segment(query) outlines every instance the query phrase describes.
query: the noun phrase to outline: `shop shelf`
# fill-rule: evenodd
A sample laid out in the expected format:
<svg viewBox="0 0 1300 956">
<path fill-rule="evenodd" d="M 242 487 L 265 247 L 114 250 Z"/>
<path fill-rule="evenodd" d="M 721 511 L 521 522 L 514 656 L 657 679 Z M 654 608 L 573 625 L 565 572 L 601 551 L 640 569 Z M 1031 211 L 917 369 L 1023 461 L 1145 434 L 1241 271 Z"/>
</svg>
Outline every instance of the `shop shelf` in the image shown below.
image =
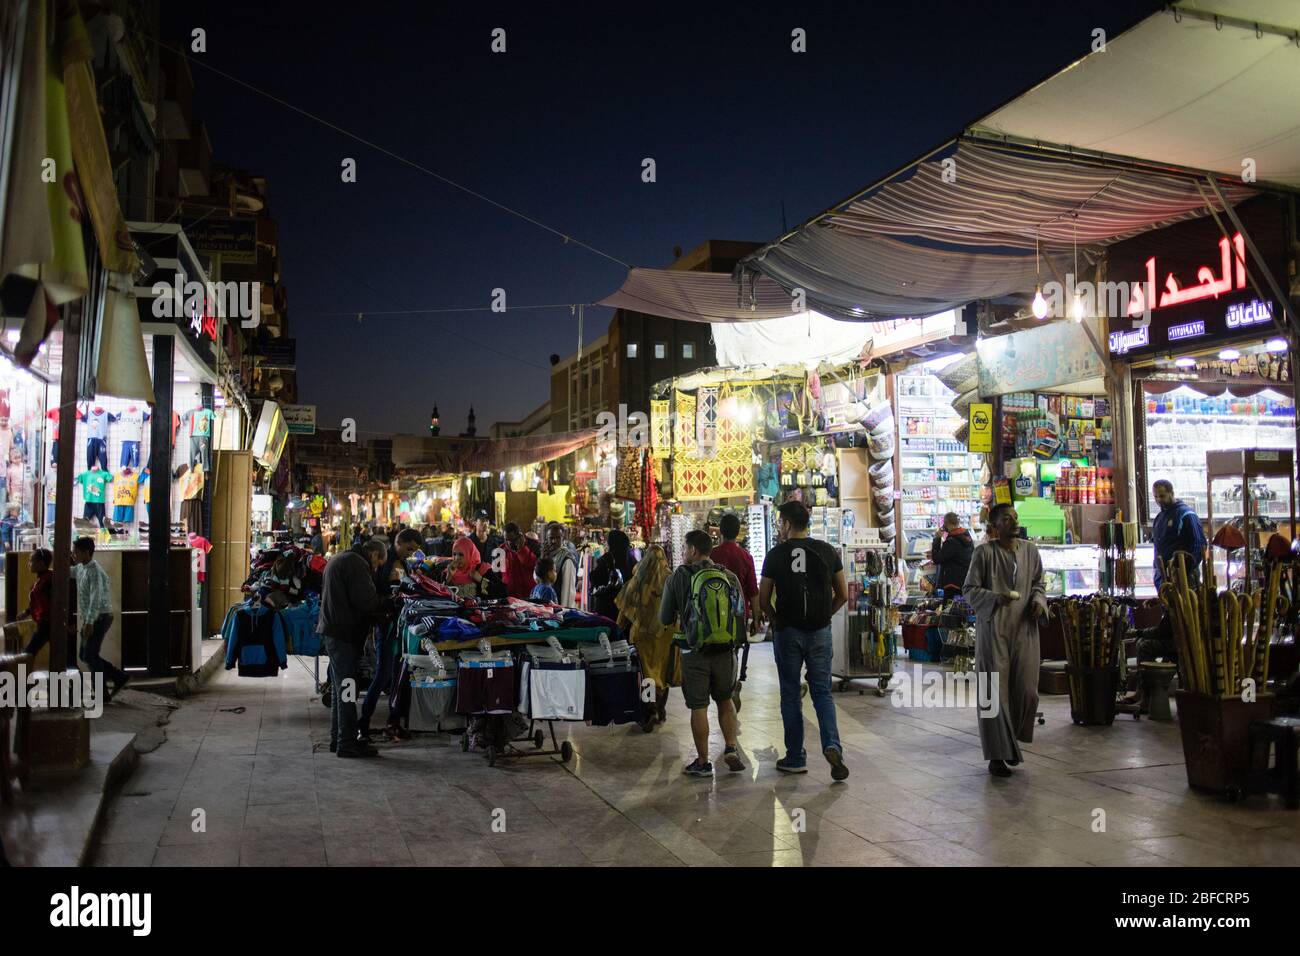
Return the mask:
<svg viewBox="0 0 1300 956">
<path fill-rule="evenodd" d="M 1211 414 L 1178 412 L 1170 413 L 1146 412 L 1146 418 L 1162 422 L 1175 422 L 1181 420 L 1200 422 L 1204 421 L 1249 424 L 1260 423 L 1294 425 L 1294 415 L 1244 414 Z"/>
</svg>

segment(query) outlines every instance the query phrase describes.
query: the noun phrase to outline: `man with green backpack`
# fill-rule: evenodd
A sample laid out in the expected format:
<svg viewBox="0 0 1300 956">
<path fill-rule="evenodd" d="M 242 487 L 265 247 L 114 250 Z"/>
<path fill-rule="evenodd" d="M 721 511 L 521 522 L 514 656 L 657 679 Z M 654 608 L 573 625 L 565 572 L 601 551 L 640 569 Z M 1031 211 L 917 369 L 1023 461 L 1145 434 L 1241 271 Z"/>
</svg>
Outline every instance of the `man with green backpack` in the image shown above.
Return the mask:
<svg viewBox="0 0 1300 956">
<path fill-rule="evenodd" d="M 741 586 L 734 574 L 708 560 L 713 544 L 707 532 L 697 529 L 685 535 L 686 563 L 676 569 L 666 585 L 660 609 L 660 622 L 665 626 L 681 621 L 676 639 L 682 654 L 682 691 L 691 715 L 691 725 L 698 757 L 684 767 L 684 774 L 707 777 L 714 772 L 709 757 L 709 726 L 708 709 L 710 696 L 717 705 L 725 746 L 723 760 L 732 772 L 745 769 L 737 747 L 738 722 L 732 695 L 736 680 L 736 647 L 744 637 L 744 613 Z"/>
</svg>

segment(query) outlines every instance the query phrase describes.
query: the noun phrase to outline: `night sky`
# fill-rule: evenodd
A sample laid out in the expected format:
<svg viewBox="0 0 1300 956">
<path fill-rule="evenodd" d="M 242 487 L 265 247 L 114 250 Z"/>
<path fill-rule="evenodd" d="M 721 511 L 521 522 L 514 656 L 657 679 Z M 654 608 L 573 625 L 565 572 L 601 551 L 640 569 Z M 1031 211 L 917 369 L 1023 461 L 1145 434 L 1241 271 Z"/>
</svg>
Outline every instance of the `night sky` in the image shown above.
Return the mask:
<svg viewBox="0 0 1300 956">
<path fill-rule="evenodd" d="M 195 2 L 164 2 L 163 40 L 186 45 L 193 26 L 207 29 L 207 52 L 194 57 L 632 265 L 660 267 L 708 238 L 770 241 L 782 232 L 782 202 L 791 227 L 883 176 L 1087 52 L 1095 26 L 1113 36 L 1159 5 L 1138 0 L 807 4 L 621 4 L 614 6 L 397 3 Z M 578 328 L 568 309 L 384 316 L 356 312 L 487 307 L 494 287 L 506 289 L 508 306 L 594 301 L 621 284 L 624 267 L 522 221 L 196 65 L 196 109 L 210 132 L 215 161 L 267 176 L 298 353 L 300 402 L 317 405 L 322 427 L 353 416 L 361 433 L 424 432 L 432 402 L 440 404 L 444 434 L 461 431 L 472 403 L 481 433 L 494 421 L 519 419 L 549 397 L 549 354 L 574 352 Z M 610 310 L 587 309 L 586 341 L 604 334 Z M 341 182 L 342 158 L 358 160 L 358 182 Z M 507 53 L 489 52 L 494 27 L 507 30 Z M 791 53 L 791 30 L 806 29 L 808 53 Z M 640 181 L 644 157 L 657 161 L 657 183 Z"/>
</svg>

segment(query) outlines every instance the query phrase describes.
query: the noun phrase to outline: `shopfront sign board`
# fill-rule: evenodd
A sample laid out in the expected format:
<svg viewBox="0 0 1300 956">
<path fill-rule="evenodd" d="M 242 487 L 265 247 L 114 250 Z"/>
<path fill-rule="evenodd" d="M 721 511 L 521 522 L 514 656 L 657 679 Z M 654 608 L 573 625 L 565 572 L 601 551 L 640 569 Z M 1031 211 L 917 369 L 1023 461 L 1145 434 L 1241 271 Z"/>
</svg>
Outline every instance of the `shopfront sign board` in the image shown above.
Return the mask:
<svg viewBox="0 0 1300 956">
<path fill-rule="evenodd" d="M 220 255 L 223 263 L 241 265 L 257 265 L 257 246 L 256 223 L 253 219 L 243 220 L 203 218 L 181 220 L 181 224 L 191 245 L 196 251 L 206 255 Z"/>
<path fill-rule="evenodd" d="M 968 450 L 973 453 L 991 453 L 993 449 L 993 407 L 991 403 L 972 403 L 969 407 L 968 418 L 969 422 L 968 437 Z"/>
<path fill-rule="evenodd" d="M 1119 327 L 1110 332 L 1108 346 L 1110 354 L 1117 357 L 1131 357 L 1155 354 L 1170 354 L 1175 356 L 1204 349 L 1220 343 L 1254 337 L 1261 339 L 1272 335 L 1276 327 L 1272 321 L 1277 308 L 1272 300 L 1262 299 L 1251 289 L 1227 294 L 1219 298 L 1207 298 L 1167 307 L 1153 313 L 1149 326 L 1133 328 L 1122 327 L 1125 320 L 1114 320 Z"/>
<path fill-rule="evenodd" d="M 285 422 L 289 434 L 315 435 L 316 431 L 316 405 L 281 405 L 280 410 Z"/>
<path fill-rule="evenodd" d="M 1040 327 L 1022 330 L 1005 335 L 980 339 L 977 344 L 979 391 L 984 398 L 1000 395 L 1068 385 L 1104 376 L 1106 369 L 1081 324 L 1066 320 L 1050 322 Z"/>
</svg>

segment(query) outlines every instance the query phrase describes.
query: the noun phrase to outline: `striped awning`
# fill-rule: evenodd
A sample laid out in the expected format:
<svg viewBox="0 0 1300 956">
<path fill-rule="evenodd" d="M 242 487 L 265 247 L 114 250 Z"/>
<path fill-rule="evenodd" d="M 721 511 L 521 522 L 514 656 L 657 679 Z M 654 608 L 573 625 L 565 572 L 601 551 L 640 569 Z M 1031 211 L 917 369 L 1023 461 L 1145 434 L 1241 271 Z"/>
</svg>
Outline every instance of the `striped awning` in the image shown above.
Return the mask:
<svg viewBox="0 0 1300 956">
<path fill-rule="evenodd" d="M 1105 246 L 1173 223 L 1207 215 L 1206 197 L 1194 177 L 1036 153 L 1023 149 L 964 140 L 914 166 L 911 172 L 850 200 L 816 220 L 745 258 L 734 275 L 634 268 L 620 289 L 596 304 L 684 320 L 721 323 L 787 318 L 804 308 L 838 320 L 875 322 L 933 315 L 979 300 L 1030 294 L 1036 286 L 1074 271 L 1076 244 L 1080 272 L 1091 265 Z M 1228 202 L 1235 204 L 1255 193 L 1239 183 L 1221 184 Z"/>
<path fill-rule="evenodd" d="M 809 308 L 836 318 L 872 321 L 930 314 L 974 301 L 1031 292 L 1037 284 L 1073 271 L 1076 237 L 1080 270 L 1095 260 L 1100 248 L 1147 231 L 1208 214 L 1205 196 L 1191 177 L 1031 153 L 1025 150 L 964 141 L 914 167 L 908 177 L 896 179 L 849 201 L 824 216 L 744 259 L 736 271 L 743 284 L 755 273 L 787 289 L 804 288 Z M 1225 184 L 1226 199 L 1234 204 L 1254 193 L 1244 186 Z"/>
</svg>

